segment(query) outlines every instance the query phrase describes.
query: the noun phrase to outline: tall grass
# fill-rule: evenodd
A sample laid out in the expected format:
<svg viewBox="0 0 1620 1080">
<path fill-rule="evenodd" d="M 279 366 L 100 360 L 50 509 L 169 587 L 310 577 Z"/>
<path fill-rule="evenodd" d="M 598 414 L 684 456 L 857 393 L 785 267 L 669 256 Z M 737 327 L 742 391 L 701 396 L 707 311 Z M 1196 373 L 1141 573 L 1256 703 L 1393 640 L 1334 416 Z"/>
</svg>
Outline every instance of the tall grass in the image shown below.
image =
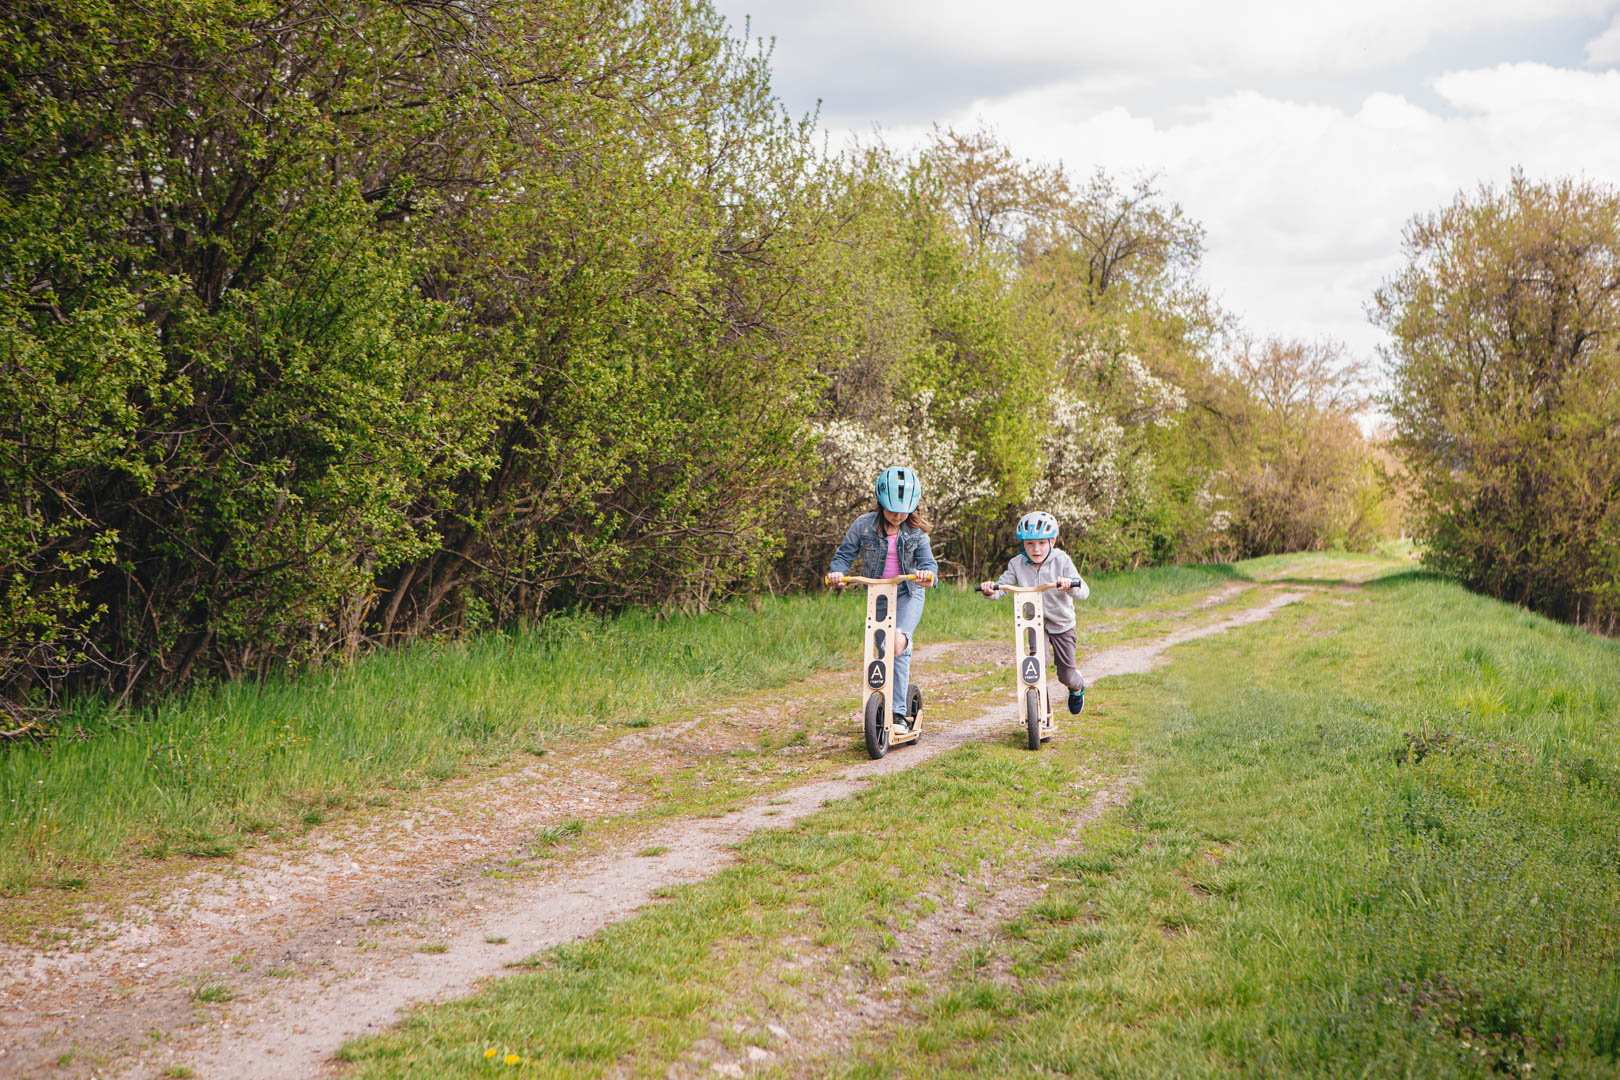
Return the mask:
<svg viewBox="0 0 1620 1080">
<path fill-rule="evenodd" d="M 582 615 L 553 617 L 533 627 L 370 655 L 351 666 L 258 684 L 232 683 L 203 687 L 135 715 L 83 701 L 66 720 L 67 735 L 43 747 L 13 746 L 0 752 L 0 894 L 16 896 L 41 883 L 71 881 L 137 852 L 154 857 L 226 857 L 258 835 L 309 827 L 362 800 L 443 781 L 476 764 L 576 739 L 600 725 L 666 719 L 842 664 L 857 647 L 863 610 L 858 590 L 736 603 L 703 615 L 666 618 L 635 611 L 610 620 Z M 1004 632 L 1005 611 L 964 589 L 946 586 L 930 590 L 920 641 L 998 637 Z M 1207 585 L 1218 571 L 1168 568 L 1106 578 L 1097 584 L 1101 602 L 1124 606 Z"/>
<path fill-rule="evenodd" d="M 548 745 L 627 718 L 666 717 L 754 688 L 785 682 L 836 661 L 849 642 L 854 614 L 825 597 L 802 597 L 665 620 L 638 611 L 609 621 L 587 616 L 556 617 L 530 628 L 376 654 L 345 668 L 257 685 L 237 682 L 195 690 L 136 717 L 87 705 L 68 721 L 82 736 L 59 738 L 41 751 L 15 747 L 0 758 L 0 796 L 8 812 L 0 862 L 0 886 L 12 894 L 67 868 L 94 867 L 133 849 L 200 856 L 227 854 L 252 833 L 318 819 L 328 810 L 384 788 L 412 788 L 453 776 L 470 762 Z"/>
</svg>

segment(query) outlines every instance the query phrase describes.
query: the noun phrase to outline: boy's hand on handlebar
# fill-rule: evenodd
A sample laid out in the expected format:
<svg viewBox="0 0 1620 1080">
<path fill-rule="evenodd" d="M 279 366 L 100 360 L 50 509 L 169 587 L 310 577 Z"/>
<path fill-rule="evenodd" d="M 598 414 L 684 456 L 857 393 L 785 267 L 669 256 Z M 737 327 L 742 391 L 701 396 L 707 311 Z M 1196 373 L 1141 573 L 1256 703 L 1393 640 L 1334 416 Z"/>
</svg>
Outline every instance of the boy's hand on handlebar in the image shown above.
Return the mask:
<svg viewBox="0 0 1620 1080">
<path fill-rule="evenodd" d="M 992 581 L 986 580 L 979 584 L 979 590 L 985 597 L 991 597 L 995 590 L 996 583 Z"/>
<path fill-rule="evenodd" d="M 1072 579 L 1066 578 L 1059 578 L 1056 583 L 1059 590 L 1066 590 L 1072 588 Z"/>
</svg>

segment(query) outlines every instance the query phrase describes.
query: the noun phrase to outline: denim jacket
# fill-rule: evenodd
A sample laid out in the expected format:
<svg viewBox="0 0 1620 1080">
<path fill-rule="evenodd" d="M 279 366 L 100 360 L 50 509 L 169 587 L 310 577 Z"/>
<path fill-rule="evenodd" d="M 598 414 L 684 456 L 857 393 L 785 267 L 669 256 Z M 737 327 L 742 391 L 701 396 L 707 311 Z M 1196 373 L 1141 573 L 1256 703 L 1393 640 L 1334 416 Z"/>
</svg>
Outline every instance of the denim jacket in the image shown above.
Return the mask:
<svg viewBox="0 0 1620 1080">
<path fill-rule="evenodd" d="M 879 512 L 871 511 L 858 517 L 850 527 L 844 539 L 839 545 L 831 562 L 830 572 L 849 574 L 858 553 L 861 558 L 861 576 L 881 578 L 887 554 L 887 547 Z M 937 562 L 932 554 L 928 533 L 907 523 L 900 526 L 897 553 L 902 575 L 924 571 L 938 572 Z M 898 587 L 905 595 L 913 597 L 921 595 L 921 586 L 914 582 L 902 582 Z"/>
</svg>

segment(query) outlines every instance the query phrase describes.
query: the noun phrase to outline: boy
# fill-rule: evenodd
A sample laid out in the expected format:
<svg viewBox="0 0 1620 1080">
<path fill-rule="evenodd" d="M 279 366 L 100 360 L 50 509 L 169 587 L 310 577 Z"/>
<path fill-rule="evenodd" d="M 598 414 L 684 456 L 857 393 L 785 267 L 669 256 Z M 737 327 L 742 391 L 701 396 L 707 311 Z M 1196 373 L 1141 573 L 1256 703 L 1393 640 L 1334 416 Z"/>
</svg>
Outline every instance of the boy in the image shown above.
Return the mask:
<svg viewBox="0 0 1620 1080">
<path fill-rule="evenodd" d="M 1079 575 L 1069 555 L 1054 546 L 1058 533 L 1058 523 L 1050 513 L 1035 510 L 1020 519 L 1015 535 L 1022 543 L 1023 553 L 1013 557 L 997 581 L 983 581 L 978 588 L 986 597 L 997 598 L 1004 595 L 996 586 L 1011 584 L 1023 587 L 1055 583 L 1059 588 L 1040 594 L 1044 607 L 1044 619 L 1050 652 L 1060 680 L 1069 690 L 1067 705 L 1070 714 L 1079 714 L 1083 710 L 1085 683 L 1074 662 L 1076 640 L 1073 598 L 1086 599 L 1090 588 Z"/>
</svg>

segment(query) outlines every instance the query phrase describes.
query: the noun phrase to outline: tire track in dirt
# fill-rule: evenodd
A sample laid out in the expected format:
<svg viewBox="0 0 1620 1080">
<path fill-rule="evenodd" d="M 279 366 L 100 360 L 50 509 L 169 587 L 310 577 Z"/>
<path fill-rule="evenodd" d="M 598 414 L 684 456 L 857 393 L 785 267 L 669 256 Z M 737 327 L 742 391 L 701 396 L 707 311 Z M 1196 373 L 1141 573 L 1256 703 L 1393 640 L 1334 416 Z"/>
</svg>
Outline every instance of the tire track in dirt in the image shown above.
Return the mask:
<svg viewBox="0 0 1620 1080">
<path fill-rule="evenodd" d="M 198 946 L 187 938 L 233 931 L 229 920 L 213 921 L 206 911 L 190 936 L 172 925 L 166 935 L 132 930 L 145 954 L 125 950 L 124 963 L 108 971 L 87 955 L 44 966 L 7 964 L 0 999 L 11 1034 L 0 1035 L 0 1074 L 63 1074 L 29 1046 L 50 1024 L 59 1041 L 100 1011 L 122 1011 L 125 1032 L 178 1028 L 183 1032 L 154 1045 L 123 1044 L 123 1055 L 93 1073 L 109 1077 L 143 1074 L 172 1063 L 187 1065 L 199 1078 L 302 1078 L 332 1070 L 331 1054 L 347 1039 L 386 1028 L 404 1006 L 460 996 L 509 965 L 555 945 L 588 936 L 650 902 L 658 888 L 708 877 L 733 860 L 732 845 L 759 829 L 789 825 L 874 779 L 921 763 L 949 749 L 1013 728 L 1008 704 L 998 704 L 946 730 L 929 727 L 923 739 L 878 761 L 854 761 L 841 776 L 778 791 L 724 817 L 676 820 L 635 838 L 637 849 L 666 848 L 653 858 L 618 851 L 585 857 L 551 880 L 506 882 L 503 891 L 488 890 L 453 920 L 456 928 L 439 939 L 448 950 L 434 953 L 326 949 L 330 963 L 318 986 L 310 979 L 260 982 L 257 998 L 233 1002 L 223 1017 L 198 1018 L 196 1007 L 175 984 L 202 975 L 187 954 Z M 1262 620 L 1304 594 L 1290 591 L 1224 618 L 1174 631 L 1150 643 L 1099 650 L 1086 659 L 1088 681 L 1151 670 L 1170 646 Z M 268 898 L 252 931 L 280 936 L 294 953 L 300 945 L 341 946 L 346 922 L 354 935 L 390 912 L 372 908 L 337 914 L 313 904 L 303 919 L 276 906 L 276 872 L 272 867 L 256 885 Z M 394 886 L 402 905 L 422 894 L 463 888 L 441 863 L 433 875 L 395 862 L 394 869 L 419 872 Z M 98 992 L 77 1009 L 60 1009 L 45 1023 L 25 1023 L 44 994 L 87 982 Z M 362 866 L 353 854 L 333 854 L 325 871 L 348 884 L 384 868 Z M 584 809 L 603 802 L 599 792 L 616 787 L 611 776 L 597 776 L 604 786 L 576 796 Z M 441 822 L 447 829 L 477 832 L 480 822 Z M 160 978 L 174 991 L 148 995 Z M 920 659 L 949 647 L 937 645 L 919 649 Z M 691 730 L 669 725 L 672 736 Z M 637 737 L 655 739 L 657 728 Z"/>
</svg>

